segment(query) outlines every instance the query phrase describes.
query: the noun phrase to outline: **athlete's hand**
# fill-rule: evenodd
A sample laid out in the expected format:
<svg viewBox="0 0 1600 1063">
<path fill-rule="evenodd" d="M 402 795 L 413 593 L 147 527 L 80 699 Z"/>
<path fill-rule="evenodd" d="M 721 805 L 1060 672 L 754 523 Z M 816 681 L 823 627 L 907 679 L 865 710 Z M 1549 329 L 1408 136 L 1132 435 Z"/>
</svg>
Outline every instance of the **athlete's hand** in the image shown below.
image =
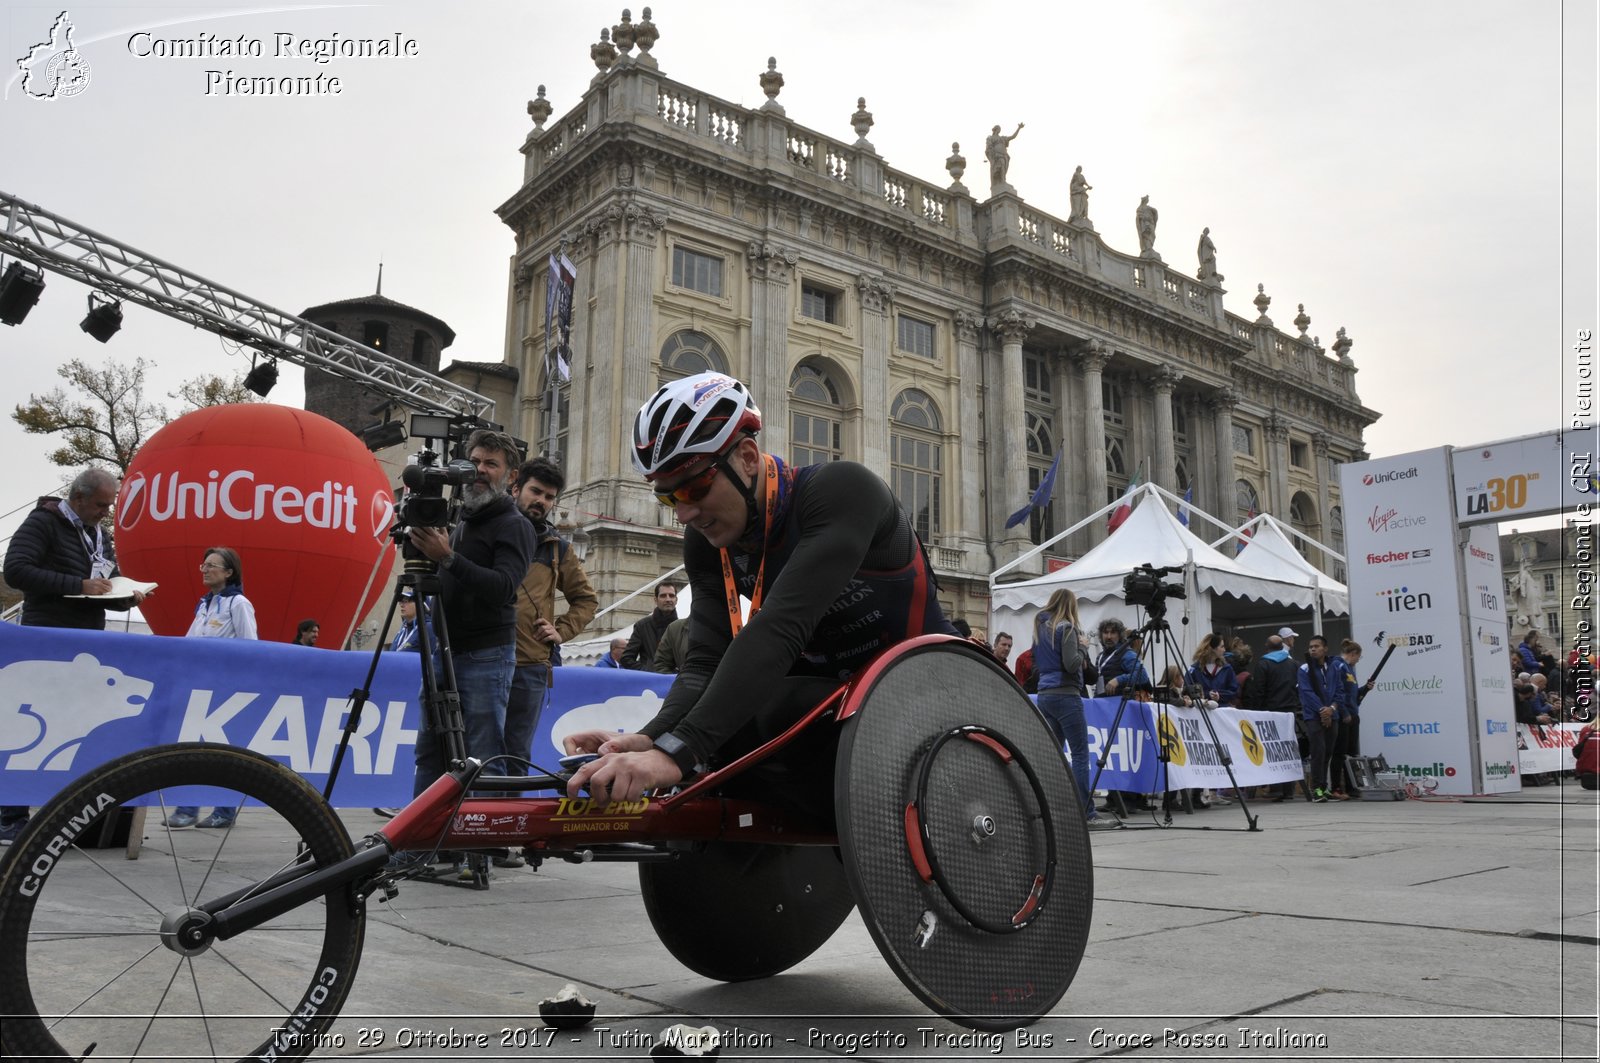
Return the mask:
<svg viewBox="0 0 1600 1063">
<path fill-rule="evenodd" d="M 652 749 L 654 744 L 648 736 L 638 733 L 622 733 L 604 730 L 593 730 L 569 734 L 562 742 L 567 755 L 582 753 L 594 753 L 605 754 L 619 752 L 637 752 Z"/>
<path fill-rule="evenodd" d="M 586 788 L 593 799 L 604 802 L 612 800 L 634 800 L 646 792 L 682 781 L 682 773 L 676 763 L 665 753 L 653 748 L 643 752 L 621 752 L 605 754 L 599 759 L 581 767 L 569 782 L 567 792 L 569 797 L 578 798 Z"/>
</svg>

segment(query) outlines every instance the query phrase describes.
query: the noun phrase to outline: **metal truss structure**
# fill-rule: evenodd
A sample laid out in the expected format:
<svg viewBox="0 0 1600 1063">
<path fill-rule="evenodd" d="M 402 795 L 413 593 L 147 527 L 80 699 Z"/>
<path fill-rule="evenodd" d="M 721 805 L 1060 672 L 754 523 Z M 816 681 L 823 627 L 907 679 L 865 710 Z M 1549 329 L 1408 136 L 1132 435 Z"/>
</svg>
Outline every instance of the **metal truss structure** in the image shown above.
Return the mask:
<svg viewBox="0 0 1600 1063">
<path fill-rule="evenodd" d="M 263 353 L 270 358 L 320 370 L 360 384 L 411 409 L 487 420 L 493 413 L 494 401 L 306 320 L 283 312 L 1 191 L 0 204 L 7 222 L 0 236 L 0 254 L 9 254 L 45 270 L 74 278 L 108 296 L 137 303 Z"/>
</svg>

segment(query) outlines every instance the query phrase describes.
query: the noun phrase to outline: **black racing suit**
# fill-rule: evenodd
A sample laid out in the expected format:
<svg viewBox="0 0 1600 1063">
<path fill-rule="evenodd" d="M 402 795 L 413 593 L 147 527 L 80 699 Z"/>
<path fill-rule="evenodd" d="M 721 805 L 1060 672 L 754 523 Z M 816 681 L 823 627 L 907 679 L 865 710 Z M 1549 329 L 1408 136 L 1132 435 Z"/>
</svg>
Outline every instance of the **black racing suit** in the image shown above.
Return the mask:
<svg viewBox="0 0 1600 1063">
<path fill-rule="evenodd" d="M 849 462 L 833 462 L 795 470 L 790 484 L 785 469 L 768 542 L 752 553 L 733 546 L 729 552 L 740 596 L 752 597 L 765 559 L 762 605 L 737 638 L 732 637 L 720 553 L 693 527 L 686 529 L 684 555 L 692 597 L 689 646 L 683 665 L 657 716 L 641 730 L 652 739 L 669 732 L 686 744 L 701 764 L 729 760 L 777 734 L 883 650 L 913 636 L 929 633 L 955 634 L 938 603 L 931 566 L 909 520 L 885 483 L 864 466 Z M 794 786 L 810 792 L 801 806 L 821 816 L 831 816 L 831 771 L 836 728 L 815 729 L 783 757 Z"/>
</svg>

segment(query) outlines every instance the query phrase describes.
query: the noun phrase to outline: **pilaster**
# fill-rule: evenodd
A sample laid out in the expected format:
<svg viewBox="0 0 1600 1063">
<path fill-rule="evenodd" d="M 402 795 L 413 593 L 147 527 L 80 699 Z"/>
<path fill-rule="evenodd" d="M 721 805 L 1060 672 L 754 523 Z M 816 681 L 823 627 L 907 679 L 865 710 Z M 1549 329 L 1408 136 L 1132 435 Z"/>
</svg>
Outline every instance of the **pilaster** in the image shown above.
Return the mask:
<svg viewBox="0 0 1600 1063">
<path fill-rule="evenodd" d="M 751 242 L 745 251 L 751 279 L 751 364 L 747 380 L 763 411 L 763 446 L 775 453 L 788 454 L 788 375 L 787 330 L 793 272 L 799 256 L 794 249 L 769 243 Z"/>
<path fill-rule="evenodd" d="M 857 277 L 857 287 L 862 316 L 861 327 L 863 358 L 861 378 L 863 412 L 863 463 L 886 478 L 889 471 L 889 403 L 888 388 L 890 347 L 893 333 L 890 323 L 896 289 L 880 277 L 863 274 Z"/>
</svg>

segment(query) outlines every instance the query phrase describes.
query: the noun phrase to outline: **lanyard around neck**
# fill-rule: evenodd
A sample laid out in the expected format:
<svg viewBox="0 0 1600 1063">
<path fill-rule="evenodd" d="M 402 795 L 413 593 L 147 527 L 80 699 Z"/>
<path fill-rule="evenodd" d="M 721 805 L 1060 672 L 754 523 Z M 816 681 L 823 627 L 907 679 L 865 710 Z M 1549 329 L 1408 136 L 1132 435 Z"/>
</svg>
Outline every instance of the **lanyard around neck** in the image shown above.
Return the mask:
<svg viewBox="0 0 1600 1063">
<path fill-rule="evenodd" d="M 771 454 L 763 455 L 765 509 L 763 521 L 762 556 L 751 601 L 750 617 L 754 617 L 760 608 L 764 587 L 764 572 L 766 557 L 766 546 L 776 510 L 779 478 L 776 461 Z M 737 636 L 742 627 L 740 597 L 729 552 L 725 547 L 720 552 L 731 635 Z"/>
</svg>

